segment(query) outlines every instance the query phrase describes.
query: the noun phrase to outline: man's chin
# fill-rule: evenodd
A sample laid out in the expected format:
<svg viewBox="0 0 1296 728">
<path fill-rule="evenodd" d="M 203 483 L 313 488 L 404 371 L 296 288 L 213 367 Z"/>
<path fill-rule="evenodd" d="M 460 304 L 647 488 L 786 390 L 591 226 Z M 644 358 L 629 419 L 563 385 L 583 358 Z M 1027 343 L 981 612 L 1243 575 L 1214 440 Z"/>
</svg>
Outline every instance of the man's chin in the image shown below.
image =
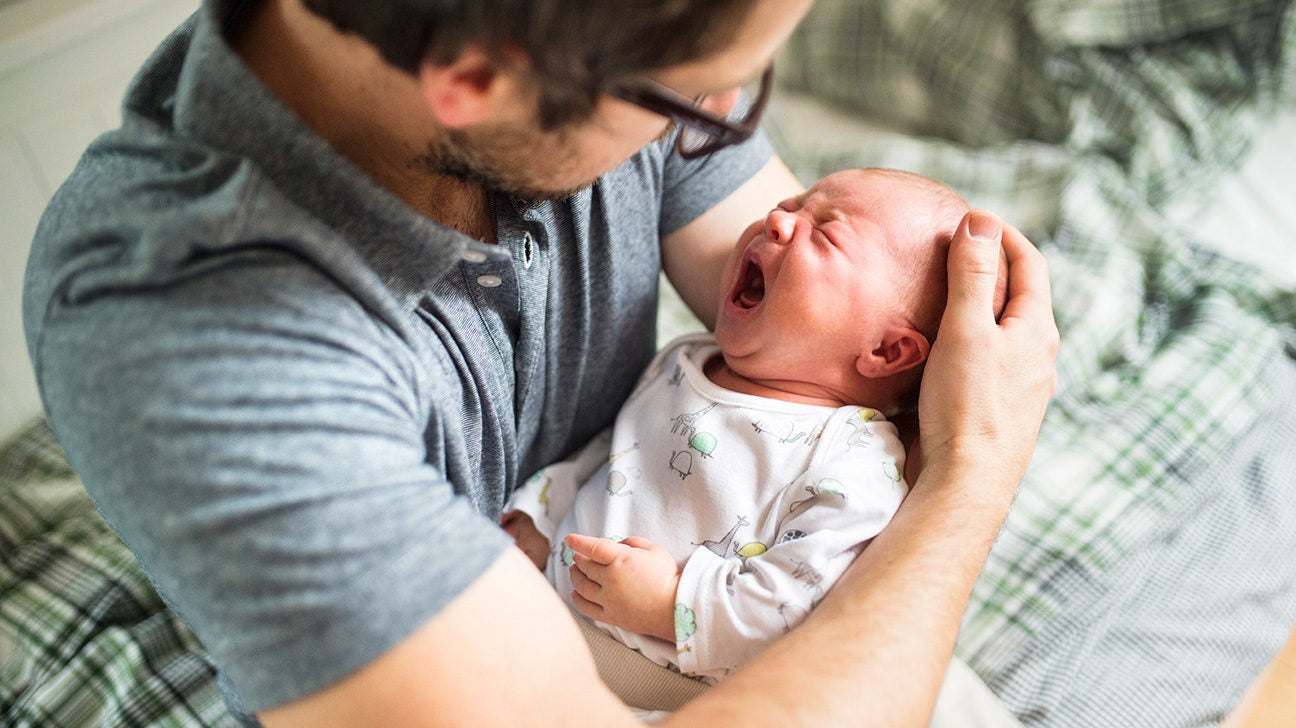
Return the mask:
<svg viewBox="0 0 1296 728">
<path fill-rule="evenodd" d="M 526 200 L 539 201 L 562 200 L 573 196 L 588 189 L 597 182 L 597 178 L 576 186 L 559 190 L 550 190 L 520 186 L 509 186 L 505 185 L 494 187 L 487 187 L 494 192 L 502 193 L 515 198 Z"/>
<path fill-rule="evenodd" d="M 502 173 L 480 160 L 467 159 L 467 154 L 453 154 L 448 148 L 430 144 L 426 153 L 411 160 L 411 166 L 430 175 L 449 176 L 465 184 L 477 186 L 490 192 L 505 195 L 513 198 L 532 201 L 541 201 L 565 199 L 589 188 L 597 181 L 598 177 L 567 187 L 542 187 L 533 182 Z"/>
</svg>

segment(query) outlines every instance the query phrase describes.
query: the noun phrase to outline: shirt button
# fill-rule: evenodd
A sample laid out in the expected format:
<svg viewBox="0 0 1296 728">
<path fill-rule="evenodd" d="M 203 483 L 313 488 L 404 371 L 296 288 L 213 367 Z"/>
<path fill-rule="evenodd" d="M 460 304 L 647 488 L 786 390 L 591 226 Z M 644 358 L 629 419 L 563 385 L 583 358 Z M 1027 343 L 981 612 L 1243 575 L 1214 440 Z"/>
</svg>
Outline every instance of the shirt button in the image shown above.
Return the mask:
<svg viewBox="0 0 1296 728">
<path fill-rule="evenodd" d="M 479 276 L 476 280 L 481 287 L 492 288 L 500 286 L 503 281 L 500 276 L 489 274 Z"/>
<path fill-rule="evenodd" d="M 461 259 L 467 262 L 476 264 L 485 262 L 487 259 L 487 255 L 480 251 L 468 249 L 461 254 Z"/>
</svg>

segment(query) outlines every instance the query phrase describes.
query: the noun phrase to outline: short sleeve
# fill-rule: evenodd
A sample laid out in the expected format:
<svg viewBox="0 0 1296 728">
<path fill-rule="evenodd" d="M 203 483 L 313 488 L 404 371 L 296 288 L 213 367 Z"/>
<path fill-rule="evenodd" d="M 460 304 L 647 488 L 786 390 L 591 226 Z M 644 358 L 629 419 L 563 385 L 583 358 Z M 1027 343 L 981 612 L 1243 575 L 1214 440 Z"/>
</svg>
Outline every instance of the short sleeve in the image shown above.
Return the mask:
<svg viewBox="0 0 1296 728">
<path fill-rule="evenodd" d="M 101 292 L 83 300 L 54 302 L 46 315 L 35 357 L 51 422 L 97 506 L 138 559 L 161 595 L 192 628 L 251 711 L 264 710 L 320 689 L 357 670 L 411 634 L 470 584 L 509 546 L 508 538 L 425 459 L 425 439 L 445 425 L 419 407 L 414 365 L 397 336 L 306 266 L 260 263 L 200 275 L 181 286 Z"/>
<path fill-rule="evenodd" d="M 728 147 L 708 156 L 693 160 L 684 160 L 674 150 L 674 136 L 662 141 L 663 145 L 669 144 L 665 153 L 660 235 L 664 237 L 683 227 L 723 200 L 754 175 L 774 156 L 773 146 L 763 131 L 759 131 L 753 137 L 741 144 Z"/>
</svg>

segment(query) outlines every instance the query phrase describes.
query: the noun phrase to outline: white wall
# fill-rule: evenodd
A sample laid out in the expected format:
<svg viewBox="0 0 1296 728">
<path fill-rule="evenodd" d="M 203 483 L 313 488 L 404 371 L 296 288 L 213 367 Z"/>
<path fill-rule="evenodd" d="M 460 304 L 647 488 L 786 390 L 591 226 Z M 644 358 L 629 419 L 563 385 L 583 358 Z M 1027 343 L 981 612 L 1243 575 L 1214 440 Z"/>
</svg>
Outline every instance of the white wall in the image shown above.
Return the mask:
<svg viewBox="0 0 1296 728">
<path fill-rule="evenodd" d="M 21 320 L 21 284 L 30 241 L 40 214 L 55 189 L 70 172 L 83 149 L 97 134 L 119 124 L 119 99 L 135 71 L 160 40 L 196 8 L 199 0 L 22 0 L 0 7 L 0 440 L 41 410 L 23 336 Z"/>
</svg>

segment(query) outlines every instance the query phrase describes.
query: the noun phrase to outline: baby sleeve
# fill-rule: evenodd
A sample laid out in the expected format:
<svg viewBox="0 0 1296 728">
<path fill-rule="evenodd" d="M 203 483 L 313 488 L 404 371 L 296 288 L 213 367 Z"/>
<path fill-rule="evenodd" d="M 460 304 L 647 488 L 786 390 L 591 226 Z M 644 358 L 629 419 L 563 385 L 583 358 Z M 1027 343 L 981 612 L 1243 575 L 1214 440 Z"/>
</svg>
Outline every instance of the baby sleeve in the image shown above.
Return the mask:
<svg viewBox="0 0 1296 728">
<path fill-rule="evenodd" d="M 766 540 L 729 543 L 722 554 L 718 544 L 700 546 L 689 558 L 682 571 L 675 610 L 676 646 L 681 672 L 719 680 L 806 618 L 866 544 L 888 524 L 908 490 L 901 477 L 904 452 L 897 440 L 891 448 L 880 444 L 811 468 L 780 493 L 763 517 L 759 534 Z"/>
</svg>

